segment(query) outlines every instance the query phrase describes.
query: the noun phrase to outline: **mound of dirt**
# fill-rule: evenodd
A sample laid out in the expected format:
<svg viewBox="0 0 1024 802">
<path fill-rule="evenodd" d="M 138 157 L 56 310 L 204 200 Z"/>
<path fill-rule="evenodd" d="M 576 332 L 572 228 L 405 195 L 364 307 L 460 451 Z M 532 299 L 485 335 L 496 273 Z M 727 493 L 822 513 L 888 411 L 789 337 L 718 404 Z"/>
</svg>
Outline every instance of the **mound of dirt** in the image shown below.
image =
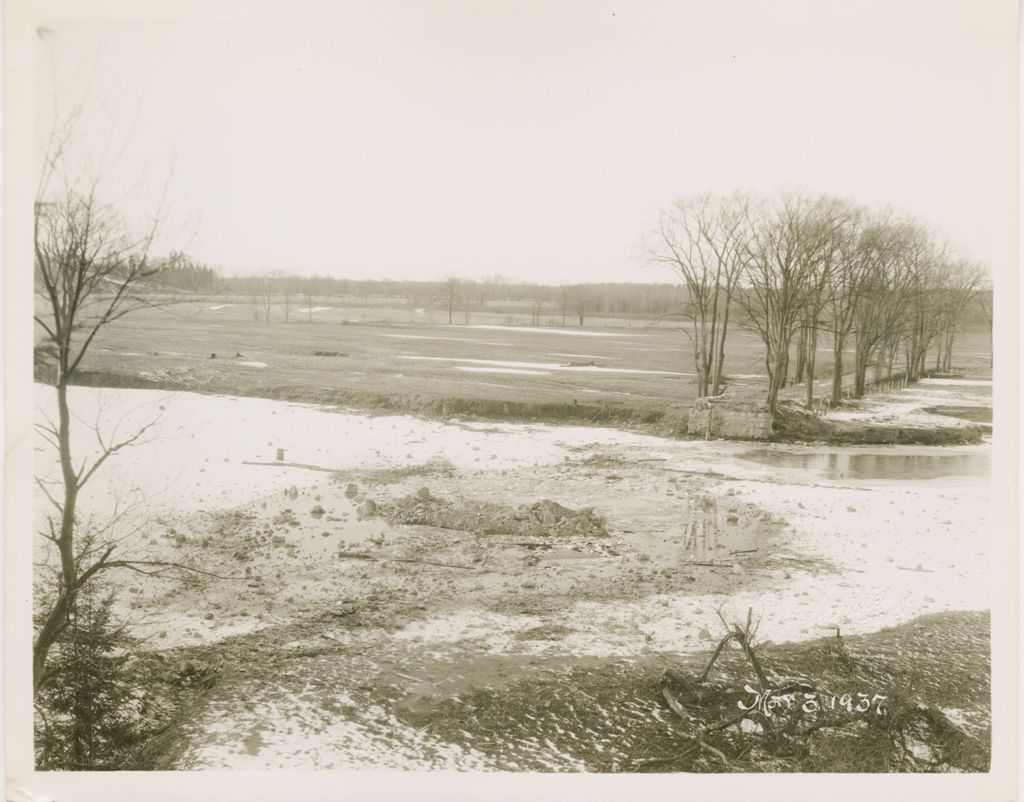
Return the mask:
<svg viewBox="0 0 1024 802">
<path fill-rule="evenodd" d="M 827 440 L 832 432 L 832 427 L 823 419 L 792 403 L 780 403 L 777 407 L 774 419 L 774 427 L 776 438 L 785 440 L 804 441 Z"/>
<path fill-rule="evenodd" d="M 527 537 L 557 536 L 608 537 L 604 519 L 591 508 L 574 510 L 547 499 L 531 504 L 516 507 L 483 502 L 453 502 L 433 496 L 427 488 L 422 488 L 415 493 L 397 500 L 375 502 L 368 499 L 360 509 L 363 517 L 380 516 L 392 524 L 423 525 L 489 535 L 507 535 Z"/>
</svg>

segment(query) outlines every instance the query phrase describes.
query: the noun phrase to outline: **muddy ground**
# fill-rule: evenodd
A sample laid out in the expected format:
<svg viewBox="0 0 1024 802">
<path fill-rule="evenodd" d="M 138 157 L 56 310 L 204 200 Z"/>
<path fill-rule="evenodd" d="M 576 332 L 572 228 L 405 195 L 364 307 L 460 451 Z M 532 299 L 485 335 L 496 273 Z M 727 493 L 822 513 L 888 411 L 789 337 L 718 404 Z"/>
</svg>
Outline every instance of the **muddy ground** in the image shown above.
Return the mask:
<svg viewBox="0 0 1024 802">
<path fill-rule="evenodd" d="M 722 633 L 722 618 L 735 622 L 751 607 L 760 621 L 758 647 L 771 659 L 800 661 L 789 645 L 836 634 L 875 653 L 896 650 L 885 672 L 855 676 L 859 683 L 889 681 L 930 659 L 932 674 L 958 677 L 957 692 L 924 687 L 927 699 L 987 737 L 987 660 L 987 617 L 959 618 L 950 611 L 986 609 L 988 446 L 856 448 L 680 442 L 607 429 L 421 421 L 405 417 L 383 418 L 269 401 L 128 391 L 75 390 L 82 415 L 92 402 L 113 420 L 157 404 L 165 417 L 152 443 L 118 457 L 121 479 L 137 481 L 150 499 L 136 552 L 202 569 L 161 579 L 126 574 L 121 598 L 161 708 L 159 733 L 134 760 L 137 766 L 165 768 L 421 768 L 628 771 L 632 761 L 665 756 L 682 737 L 654 681 L 666 666 L 699 664 Z M 965 665 L 927 650 L 913 627 L 872 635 L 924 613 L 938 613 L 939 637 L 953 640 Z M 277 444 L 287 445 L 285 460 L 275 460 Z"/>
</svg>

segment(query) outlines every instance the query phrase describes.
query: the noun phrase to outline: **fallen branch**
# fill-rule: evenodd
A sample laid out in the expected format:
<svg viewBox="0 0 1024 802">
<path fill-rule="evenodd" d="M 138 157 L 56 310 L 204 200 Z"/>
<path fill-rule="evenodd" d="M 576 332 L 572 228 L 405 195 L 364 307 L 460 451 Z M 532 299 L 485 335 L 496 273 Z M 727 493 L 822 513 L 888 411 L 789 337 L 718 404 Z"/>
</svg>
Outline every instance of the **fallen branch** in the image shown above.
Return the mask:
<svg viewBox="0 0 1024 802">
<path fill-rule="evenodd" d="M 744 623 L 731 623 L 717 610 L 726 631 L 697 679 L 665 669 L 660 680 L 662 697 L 684 726 L 685 745 L 672 756 L 633 761 L 632 771 L 662 766 L 669 770 L 716 771 L 719 763 L 728 771 L 758 768 L 758 760 L 768 760 L 773 771 L 780 765 L 805 766 L 847 765 L 847 755 L 837 760 L 829 750 L 837 748 L 859 750 L 852 759 L 854 763 L 907 771 L 955 769 L 986 772 L 988 765 L 984 747 L 956 724 L 939 708 L 916 700 L 885 707 L 850 708 L 850 694 L 837 694 L 823 684 L 804 678 L 785 678 L 775 672 L 766 673 L 754 648 L 758 626 L 749 608 Z M 735 640 L 757 679 L 744 687 L 744 693 L 754 695 L 753 703 L 738 702 L 739 712 L 734 707 L 741 691 L 722 685 L 702 686 L 727 645 Z M 819 753 L 811 737 L 823 731 L 838 733 L 824 736 L 830 741 Z M 743 728 L 735 734 L 725 730 L 748 719 L 758 726 Z M 914 753 L 913 744 L 921 741 L 929 748 L 928 758 Z M 840 653 L 846 655 L 840 639 Z"/>
<path fill-rule="evenodd" d="M 689 721 L 690 717 L 685 712 L 683 708 L 675 697 L 667 687 L 663 687 L 662 692 L 663 696 L 671 709 L 684 721 Z"/>
<path fill-rule="evenodd" d="M 321 466 L 310 464 L 291 462 L 270 462 L 242 461 L 242 465 L 297 468 L 330 473 L 338 473 L 337 469 L 328 468 Z"/>
<path fill-rule="evenodd" d="M 123 568 L 142 574 L 150 576 L 161 576 L 169 570 L 177 570 L 225 580 L 242 581 L 249 577 L 223 575 L 200 569 L 184 564 L 166 561 L 140 560 L 108 560 L 102 562 L 102 567 L 107 569 L 118 568 Z M 155 567 L 157 570 L 146 570 L 139 566 Z"/>
</svg>

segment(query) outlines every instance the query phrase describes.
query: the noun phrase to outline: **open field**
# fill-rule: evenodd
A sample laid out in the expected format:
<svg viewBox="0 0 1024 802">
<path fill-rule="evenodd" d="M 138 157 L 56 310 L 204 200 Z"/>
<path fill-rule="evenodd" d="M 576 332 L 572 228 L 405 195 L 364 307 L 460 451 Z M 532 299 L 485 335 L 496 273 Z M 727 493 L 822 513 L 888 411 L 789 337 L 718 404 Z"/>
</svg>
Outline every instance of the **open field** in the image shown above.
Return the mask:
<svg viewBox="0 0 1024 802">
<path fill-rule="evenodd" d="M 352 321 L 353 309 L 315 306 L 311 323 L 305 310 L 294 310 L 291 323 L 253 321 L 249 305 L 203 303 L 144 310 L 103 329 L 84 364 L 88 384 L 156 387 L 434 414 L 455 414 L 509 420 L 664 422 L 668 433 L 696 395 L 689 339 L 684 329 L 647 326 L 641 328 L 511 327 L 488 324 L 452 325 L 417 323 L 370 324 Z M 754 333 L 734 325 L 729 337 L 726 362 L 729 395 L 758 398 L 764 385 L 763 348 Z M 959 339 L 955 362 L 971 375 L 989 376 L 988 332 L 965 332 Z M 824 378 L 830 374 L 832 357 L 827 340 L 819 348 L 817 374 Z"/>
</svg>

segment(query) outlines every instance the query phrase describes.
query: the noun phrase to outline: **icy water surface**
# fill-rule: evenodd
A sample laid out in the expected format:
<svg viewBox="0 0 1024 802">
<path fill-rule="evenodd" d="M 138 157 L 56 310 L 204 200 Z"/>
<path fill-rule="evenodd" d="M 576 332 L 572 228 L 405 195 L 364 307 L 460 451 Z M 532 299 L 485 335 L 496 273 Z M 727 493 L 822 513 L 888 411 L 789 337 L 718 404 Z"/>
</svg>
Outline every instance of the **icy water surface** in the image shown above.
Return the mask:
<svg viewBox="0 0 1024 802">
<path fill-rule="evenodd" d="M 991 462 L 989 453 L 944 453 L 940 450 L 926 454 L 848 452 L 828 449 L 796 452 L 771 449 L 755 449 L 738 455 L 740 459 L 759 463 L 813 471 L 822 477 L 831 479 L 882 480 L 924 480 L 960 476 L 987 478 L 991 470 Z"/>
</svg>

